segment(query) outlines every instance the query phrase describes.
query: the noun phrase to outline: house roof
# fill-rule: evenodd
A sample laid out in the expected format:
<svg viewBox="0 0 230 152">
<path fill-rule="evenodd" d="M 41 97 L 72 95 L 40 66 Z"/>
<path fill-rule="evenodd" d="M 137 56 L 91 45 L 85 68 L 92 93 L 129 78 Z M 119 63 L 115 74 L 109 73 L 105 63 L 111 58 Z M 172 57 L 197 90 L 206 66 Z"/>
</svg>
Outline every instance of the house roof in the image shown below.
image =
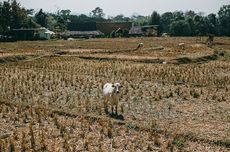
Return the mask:
<svg viewBox="0 0 230 152">
<path fill-rule="evenodd" d="M 113 31 L 127 29 L 128 31 L 131 27 L 132 25 L 132 22 L 101 22 L 73 22 L 75 21 L 68 23 L 68 30 L 73 31 L 87 31 L 85 32 L 92 31 L 100 31 L 105 34 L 109 34 Z"/>
<path fill-rule="evenodd" d="M 45 33 L 48 34 L 55 34 L 55 32 L 51 31 L 47 29 L 46 29 Z"/>
<path fill-rule="evenodd" d="M 12 31 L 38 31 L 42 29 L 39 28 L 23 28 L 19 29 L 12 29 Z"/>
<path fill-rule="evenodd" d="M 14 29 L 11 31 L 45 31 L 45 33 L 48 33 L 53 34 L 55 33 L 51 31 L 44 27 L 39 27 L 41 28 L 26 28 Z"/>
<path fill-rule="evenodd" d="M 100 31 L 96 30 L 97 31 L 67 31 L 61 34 L 64 35 L 68 36 L 75 35 L 80 35 L 78 36 L 83 35 L 93 35 L 98 36 L 99 35 L 103 35 L 105 34 Z"/>
<path fill-rule="evenodd" d="M 97 30 L 96 27 L 96 22 L 81 22 L 71 21 L 73 22 L 69 22 L 67 26 L 67 29 L 70 31 L 93 31 Z"/>
<path fill-rule="evenodd" d="M 132 22 L 97 22 L 96 24 L 97 30 L 99 30 L 104 33 L 107 34 L 109 34 L 113 31 L 115 31 L 119 29 L 120 30 L 126 29 L 129 30 L 132 26 Z"/>
<path fill-rule="evenodd" d="M 143 28 L 141 29 L 147 29 L 151 28 L 156 29 L 160 26 L 158 25 L 146 25 L 141 27 Z"/>
</svg>

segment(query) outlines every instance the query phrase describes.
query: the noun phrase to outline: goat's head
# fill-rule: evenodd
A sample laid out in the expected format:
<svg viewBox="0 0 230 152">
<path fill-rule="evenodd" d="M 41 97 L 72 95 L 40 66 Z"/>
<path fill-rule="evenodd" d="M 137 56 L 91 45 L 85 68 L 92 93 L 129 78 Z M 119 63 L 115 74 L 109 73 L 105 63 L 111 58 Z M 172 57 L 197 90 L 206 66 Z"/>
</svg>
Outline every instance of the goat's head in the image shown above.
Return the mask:
<svg viewBox="0 0 230 152">
<path fill-rule="evenodd" d="M 117 94 L 121 91 L 120 90 L 123 86 L 119 83 L 115 83 L 111 86 L 114 88 L 114 93 L 118 93 Z"/>
</svg>

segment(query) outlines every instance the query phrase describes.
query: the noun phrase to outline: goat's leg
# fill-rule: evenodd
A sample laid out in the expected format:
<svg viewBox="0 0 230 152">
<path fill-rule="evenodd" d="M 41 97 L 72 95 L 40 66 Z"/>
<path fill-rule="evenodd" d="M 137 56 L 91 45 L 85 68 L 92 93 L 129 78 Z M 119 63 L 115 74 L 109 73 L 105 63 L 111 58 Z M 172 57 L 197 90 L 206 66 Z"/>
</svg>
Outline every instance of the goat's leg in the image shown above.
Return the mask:
<svg viewBox="0 0 230 152">
<path fill-rule="evenodd" d="M 107 101 L 108 103 L 108 97 L 104 97 L 104 109 L 105 113 L 108 113 L 108 106 Z"/>
<path fill-rule="evenodd" d="M 117 115 L 118 114 L 117 109 L 117 105 L 116 103 L 115 110 L 115 114 Z"/>
<path fill-rule="evenodd" d="M 113 109 L 113 105 L 111 106 L 112 112 L 112 114 L 114 114 Z"/>
</svg>

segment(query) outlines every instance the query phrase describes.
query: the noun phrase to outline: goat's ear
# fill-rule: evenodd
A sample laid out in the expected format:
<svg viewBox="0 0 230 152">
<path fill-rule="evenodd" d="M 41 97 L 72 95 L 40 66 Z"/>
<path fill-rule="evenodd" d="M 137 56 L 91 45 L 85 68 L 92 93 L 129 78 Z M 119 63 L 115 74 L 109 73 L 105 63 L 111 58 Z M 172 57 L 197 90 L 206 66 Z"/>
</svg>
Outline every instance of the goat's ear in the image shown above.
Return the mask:
<svg viewBox="0 0 230 152">
<path fill-rule="evenodd" d="M 112 87 L 115 87 L 114 83 L 113 85 L 112 83 Z"/>
<path fill-rule="evenodd" d="M 123 87 L 121 84 L 120 87 Z"/>
</svg>

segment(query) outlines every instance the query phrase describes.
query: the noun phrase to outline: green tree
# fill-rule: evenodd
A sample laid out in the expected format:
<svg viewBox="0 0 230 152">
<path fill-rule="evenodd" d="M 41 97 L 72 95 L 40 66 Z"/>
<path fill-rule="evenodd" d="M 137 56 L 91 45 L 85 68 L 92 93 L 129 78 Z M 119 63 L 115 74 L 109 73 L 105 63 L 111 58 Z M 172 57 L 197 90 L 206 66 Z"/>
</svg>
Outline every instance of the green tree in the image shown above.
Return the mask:
<svg viewBox="0 0 230 152">
<path fill-rule="evenodd" d="M 34 13 L 34 9 L 27 9 L 26 12 L 27 10 L 27 15 L 33 15 Z"/>
<path fill-rule="evenodd" d="M 95 9 L 91 11 L 90 15 L 95 18 L 98 19 L 103 19 L 105 15 L 106 14 L 102 11 L 104 10 L 99 7 L 96 7 Z"/>
<path fill-rule="evenodd" d="M 195 17 L 194 15 L 193 21 L 194 23 L 195 35 L 206 35 L 207 33 L 207 28 L 206 23 L 204 17 L 200 16 L 201 15 L 196 15 Z"/>
<path fill-rule="evenodd" d="M 131 17 L 130 22 L 131 20 L 134 24 L 134 25 L 139 26 L 142 25 L 140 26 L 144 25 L 148 25 L 150 21 L 150 16 L 143 16 L 138 14 L 135 14 Z"/>
<path fill-rule="evenodd" d="M 62 32 L 66 30 L 67 28 L 67 24 L 64 18 L 62 17 L 64 16 L 58 16 L 56 24 L 54 26 L 54 30 L 57 32 Z"/>
<path fill-rule="evenodd" d="M 218 25 L 217 24 L 217 20 L 216 15 L 212 13 L 213 14 L 210 14 L 206 17 L 205 18 L 207 29 L 207 33 L 212 34 L 217 34 L 217 29 Z"/>
<path fill-rule="evenodd" d="M 150 23 L 148 24 L 153 25 L 160 25 L 161 19 L 160 15 L 155 11 L 153 11 L 152 15 L 151 13 Z"/>
<path fill-rule="evenodd" d="M 162 29 L 164 33 L 165 32 L 168 33 L 169 31 L 170 24 L 173 20 L 173 13 L 171 12 L 165 12 L 167 13 L 163 13 L 161 16 Z"/>
<path fill-rule="evenodd" d="M 176 11 L 174 12 L 173 13 L 173 19 L 174 21 L 185 20 L 184 13 L 180 11 Z"/>
<path fill-rule="evenodd" d="M 46 18 L 47 24 L 47 28 L 51 30 L 55 30 L 55 25 L 57 24 L 57 20 L 55 18 L 53 14 L 48 14 Z"/>
<path fill-rule="evenodd" d="M 192 18 L 196 15 L 197 15 L 194 11 L 190 10 L 188 11 L 186 11 L 184 15 L 186 16 L 184 17 L 186 17 L 189 18 L 187 17 Z"/>
<path fill-rule="evenodd" d="M 6 31 L 10 29 L 10 28 L 11 19 L 10 21 L 11 16 L 11 5 L 9 1 L 4 1 L 3 4 L 0 5 L 1 6 L 0 13 L 0 24 L 2 31 L 2 32 Z"/>
<path fill-rule="evenodd" d="M 187 36 L 191 34 L 191 32 L 190 34 L 191 29 L 188 23 L 184 20 L 181 20 L 177 21 L 173 21 L 170 25 L 170 33 L 175 36 Z"/>
<path fill-rule="evenodd" d="M 13 1 L 5 1 L 2 3 L 0 3 L 0 32 L 2 33 L 7 31 L 11 29 L 24 27 L 27 21 L 27 10 L 25 8 L 21 7 L 19 3 L 15 0 L 11 0 Z"/>
<path fill-rule="evenodd" d="M 35 22 L 33 18 L 34 17 L 28 17 L 24 26 L 26 28 L 37 28 L 41 26 Z"/>
<path fill-rule="evenodd" d="M 125 21 L 129 21 L 131 19 L 129 17 L 125 17 L 123 14 L 119 14 L 121 15 L 118 15 L 112 18 L 113 21 L 120 21 L 118 22 Z"/>
<path fill-rule="evenodd" d="M 11 4 L 11 28 L 20 28 L 24 26 L 26 22 L 27 16 L 27 10 L 25 8 L 21 8 L 19 3 L 15 0 L 13 0 Z"/>
<path fill-rule="evenodd" d="M 1 1 L 0 4 L 0 35 L 3 31 L 3 23 L 2 12 L 3 6 L 1 5 L 3 5 Z"/>
<path fill-rule="evenodd" d="M 47 21 L 47 14 L 44 12 L 43 11 L 41 8 L 38 13 L 35 14 L 35 18 L 36 22 L 37 23 L 43 27 L 47 27 L 48 26 Z"/>
<path fill-rule="evenodd" d="M 190 35 L 193 36 L 195 35 L 195 27 L 194 23 L 193 18 L 192 18 L 189 16 L 186 17 L 186 22 L 189 24 L 190 28 Z"/>
<path fill-rule="evenodd" d="M 62 16 L 69 16 L 71 12 L 68 8 L 67 10 L 61 10 L 60 13 Z"/>
<path fill-rule="evenodd" d="M 219 28 L 220 34 L 227 36 L 230 36 L 230 5 L 225 5 L 221 7 L 218 13 L 219 18 L 220 30 Z"/>
<path fill-rule="evenodd" d="M 151 15 L 149 24 L 152 25 L 158 25 L 157 35 L 158 34 L 159 35 L 162 31 L 161 18 L 160 14 L 159 14 L 155 11 L 153 11 L 152 15 Z"/>
</svg>

